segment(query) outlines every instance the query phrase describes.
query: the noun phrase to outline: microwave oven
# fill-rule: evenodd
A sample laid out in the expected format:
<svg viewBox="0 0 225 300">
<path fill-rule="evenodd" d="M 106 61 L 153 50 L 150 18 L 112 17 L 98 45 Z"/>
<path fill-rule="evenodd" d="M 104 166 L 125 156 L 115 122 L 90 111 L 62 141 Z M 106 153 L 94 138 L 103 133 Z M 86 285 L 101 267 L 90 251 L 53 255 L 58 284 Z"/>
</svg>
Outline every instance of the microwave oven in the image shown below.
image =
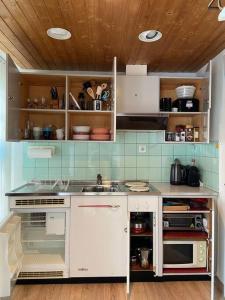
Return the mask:
<svg viewBox="0 0 225 300">
<path fill-rule="evenodd" d="M 166 268 L 207 268 L 207 241 L 179 240 L 170 240 L 163 242 L 163 267 Z"/>
</svg>

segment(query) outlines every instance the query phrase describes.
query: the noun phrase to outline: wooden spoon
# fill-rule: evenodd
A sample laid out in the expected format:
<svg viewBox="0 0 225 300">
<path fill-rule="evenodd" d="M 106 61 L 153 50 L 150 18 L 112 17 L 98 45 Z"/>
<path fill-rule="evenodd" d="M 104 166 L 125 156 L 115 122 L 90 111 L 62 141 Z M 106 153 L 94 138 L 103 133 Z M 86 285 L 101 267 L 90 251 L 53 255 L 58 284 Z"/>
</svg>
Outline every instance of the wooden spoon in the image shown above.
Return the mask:
<svg viewBox="0 0 225 300">
<path fill-rule="evenodd" d="M 88 89 L 87 87 L 87 93 L 92 97 L 90 98 L 95 99 L 95 96 L 92 88 L 90 86 Z"/>
</svg>

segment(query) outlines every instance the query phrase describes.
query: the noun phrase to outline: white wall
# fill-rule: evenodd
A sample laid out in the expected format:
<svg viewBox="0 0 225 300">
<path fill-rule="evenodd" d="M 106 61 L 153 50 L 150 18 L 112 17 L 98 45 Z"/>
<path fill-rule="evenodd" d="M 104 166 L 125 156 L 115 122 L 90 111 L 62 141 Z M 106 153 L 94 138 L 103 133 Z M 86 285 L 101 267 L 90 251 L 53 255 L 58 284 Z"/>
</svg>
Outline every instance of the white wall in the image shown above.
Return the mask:
<svg viewBox="0 0 225 300">
<path fill-rule="evenodd" d="M 215 253 L 217 257 L 217 275 L 222 282 L 225 283 L 225 264 L 224 266 L 225 245 L 225 185 L 224 187 L 225 181 L 225 119 L 225 50 L 217 56 L 212 60 L 212 101 L 211 120 L 210 127 L 211 125 L 210 136 L 211 140 L 218 141 L 220 145 L 219 154 L 219 196 L 217 202 L 217 244 Z"/>
</svg>

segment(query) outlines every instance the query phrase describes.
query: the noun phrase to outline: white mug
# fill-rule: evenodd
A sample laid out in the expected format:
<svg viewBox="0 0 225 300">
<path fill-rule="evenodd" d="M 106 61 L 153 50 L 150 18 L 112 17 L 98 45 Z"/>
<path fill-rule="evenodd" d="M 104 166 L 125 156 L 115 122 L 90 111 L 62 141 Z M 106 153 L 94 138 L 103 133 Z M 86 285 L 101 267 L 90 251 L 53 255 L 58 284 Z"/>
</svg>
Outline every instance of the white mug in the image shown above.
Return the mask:
<svg viewBox="0 0 225 300">
<path fill-rule="evenodd" d="M 64 137 L 64 129 L 62 128 L 58 129 L 56 129 L 56 136 L 58 140 L 62 140 Z"/>
<path fill-rule="evenodd" d="M 41 134 L 42 132 L 42 128 L 40 127 L 33 127 L 33 135 L 35 140 L 40 139 Z"/>
</svg>

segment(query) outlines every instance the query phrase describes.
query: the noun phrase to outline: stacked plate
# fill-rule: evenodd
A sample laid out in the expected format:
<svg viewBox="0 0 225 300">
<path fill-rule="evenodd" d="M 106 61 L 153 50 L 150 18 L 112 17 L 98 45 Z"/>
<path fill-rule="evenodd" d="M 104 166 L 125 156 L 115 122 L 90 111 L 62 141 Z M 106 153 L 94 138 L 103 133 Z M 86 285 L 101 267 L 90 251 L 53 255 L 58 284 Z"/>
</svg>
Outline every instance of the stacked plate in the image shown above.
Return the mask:
<svg viewBox="0 0 225 300">
<path fill-rule="evenodd" d="M 176 94 L 178 99 L 183 98 L 189 99 L 188 98 L 192 99 L 194 95 L 196 89 L 195 86 L 183 85 L 184 86 L 180 86 L 176 88 Z"/>
<path fill-rule="evenodd" d="M 104 141 L 110 140 L 110 134 L 109 129 L 105 128 L 92 128 L 90 137 L 92 141 L 93 140 Z"/>
<path fill-rule="evenodd" d="M 137 192 L 145 192 L 149 191 L 149 185 L 145 182 L 138 181 L 135 181 L 131 182 L 126 182 L 125 185 L 126 186 L 128 187 L 130 191 Z"/>
<path fill-rule="evenodd" d="M 90 126 L 72 126 L 73 134 L 73 140 L 89 140 L 90 138 Z"/>
</svg>

